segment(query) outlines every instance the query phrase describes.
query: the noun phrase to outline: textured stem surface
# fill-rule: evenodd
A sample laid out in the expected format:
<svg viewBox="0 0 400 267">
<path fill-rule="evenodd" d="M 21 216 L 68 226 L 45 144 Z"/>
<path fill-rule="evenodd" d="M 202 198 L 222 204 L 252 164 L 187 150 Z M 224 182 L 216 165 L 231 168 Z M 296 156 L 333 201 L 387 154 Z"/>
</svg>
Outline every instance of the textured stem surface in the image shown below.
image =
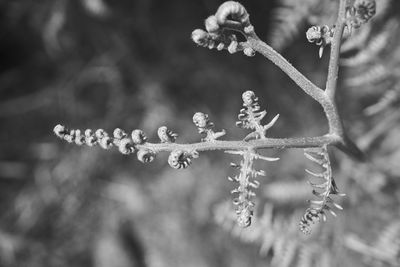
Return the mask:
<svg viewBox="0 0 400 267">
<path fill-rule="evenodd" d="M 200 152 L 200 151 L 217 150 L 243 150 L 250 149 L 273 148 L 279 149 L 290 148 L 318 147 L 325 144 L 336 144 L 341 141 L 334 135 L 323 135 L 325 136 L 294 138 L 271 138 L 259 139 L 248 141 L 219 141 L 203 142 L 188 144 L 164 143 L 146 143 L 141 145 L 137 145 L 137 149 L 149 149 L 155 152 L 170 151 L 179 150 L 190 151 L 194 150 Z"/>
</svg>

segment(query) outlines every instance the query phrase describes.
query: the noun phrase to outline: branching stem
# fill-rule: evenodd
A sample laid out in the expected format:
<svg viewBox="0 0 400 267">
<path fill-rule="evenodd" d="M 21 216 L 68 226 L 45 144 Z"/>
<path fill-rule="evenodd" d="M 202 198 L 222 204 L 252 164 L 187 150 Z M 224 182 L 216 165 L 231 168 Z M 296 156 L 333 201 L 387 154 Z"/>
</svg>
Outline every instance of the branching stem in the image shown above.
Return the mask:
<svg viewBox="0 0 400 267">
<path fill-rule="evenodd" d="M 335 97 L 337 86 L 340 53 L 340 49 L 344 28 L 346 24 L 346 8 L 347 0 L 340 0 L 337 20 L 335 26 L 335 30 L 331 47 L 330 57 L 327 80 L 325 91 L 317 86 L 308 79 L 292 65 L 281 55 L 259 38 L 256 34 L 253 28 L 245 33 L 248 45 L 253 49 L 258 52 L 271 61 L 276 65 L 285 73 L 307 94 L 317 101 L 322 106 L 328 121 L 329 129 L 329 135 L 338 136 L 340 141 L 336 145 L 341 149 L 359 159 L 362 152 L 348 138 L 344 132 L 342 122 L 338 112 Z"/>
</svg>

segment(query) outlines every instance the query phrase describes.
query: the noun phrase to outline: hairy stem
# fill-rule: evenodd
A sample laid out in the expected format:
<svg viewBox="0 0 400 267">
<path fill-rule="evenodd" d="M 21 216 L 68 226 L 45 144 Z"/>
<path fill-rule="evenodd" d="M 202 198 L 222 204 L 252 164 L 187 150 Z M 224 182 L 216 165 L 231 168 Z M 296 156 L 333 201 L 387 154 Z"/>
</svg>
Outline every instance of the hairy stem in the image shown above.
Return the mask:
<svg viewBox="0 0 400 267">
<path fill-rule="evenodd" d="M 177 150 L 192 151 L 194 150 L 200 152 L 200 151 L 219 150 L 240 150 L 253 149 L 274 148 L 278 149 L 295 148 L 318 147 L 325 144 L 335 145 L 339 143 L 340 139 L 334 135 L 323 135 L 325 136 L 312 137 L 290 138 L 271 138 L 259 139 L 248 141 L 219 141 L 203 142 L 188 144 L 164 143 L 145 143 L 141 145 L 137 145 L 137 149 L 148 149 L 157 152 L 167 151 L 166 152 Z"/>
<path fill-rule="evenodd" d="M 339 68 L 340 50 L 342 37 L 345 25 L 346 19 L 346 6 L 347 0 L 340 0 L 338 15 L 335 25 L 335 29 L 333 39 L 331 46 L 330 57 L 328 72 L 326 87 L 326 93 L 330 99 L 334 99 L 337 86 L 338 74 Z"/>
<path fill-rule="evenodd" d="M 247 40 L 250 47 L 261 54 L 272 62 L 277 66 L 293 80 L 304 92 L 320 103 L 324 100 L 324 94 L 323 90 L 310 81 L 280 54 L 267 44 L 261 40 L 253 31 L 252 33 L 248 35 Z"/>
</svg>

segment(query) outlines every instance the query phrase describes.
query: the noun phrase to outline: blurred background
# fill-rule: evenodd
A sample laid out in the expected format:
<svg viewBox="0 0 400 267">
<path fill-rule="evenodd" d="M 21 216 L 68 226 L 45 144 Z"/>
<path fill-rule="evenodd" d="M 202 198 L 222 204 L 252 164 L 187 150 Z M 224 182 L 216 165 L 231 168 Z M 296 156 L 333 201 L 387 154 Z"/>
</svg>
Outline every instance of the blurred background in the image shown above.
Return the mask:
<svg viewBox="0 0 400 267">
<path fill-rule="evenodd" d="M 195 142 L 201 139 L 191 119 L 196 111 L 208 113 L 218 129 L 226 129 L 229 140 L 239 140 L 248 133 L 235 127 L 243 90 L 253 90 L 259 97 L 261 106 L 268 110 L 267 120 L 279 113 L 281 118 L 269 132 L 270 137 L 314 136 L 327 132 L 327 124 L 319 105 L 308 97 L 276 67 L 259 55 L 253 57 L 197 47 L 190 39 L 191 31 L 203 27 L 204 19 L 215 12 L 223 1 L 209 0 L 118 0 L 0 0 L 0 266 L 94 266 L 98 267 L 231 266 L 400 266 L 400 125 L 400 70 L 399 1 L 377 0 L 377 16 L 344 42 L 340 86 L 338 94 L 339 107 L 350 135 L 369 156 L 365 163 L 356 162 L 334 149 L 331 153 L 335 177 L 341 191 L 347 195 L 343 201 L 344 211 L 317 227 L 312 235 L 306 236 L 298 232 L 298 223 L 312 195 L 304 169 L 309 165 L 301 150 L 265 151 L 265 155 L 281 157 L 279 162 L 257 165 L 267 173 L 258 190 L 256 220 L 250 228 L 242 231 L 236 227 L 230 192 L 235 186 L 225 178 L 235 173 L 228 163 L 240 159 L 222 152 L 204 153 L 187 170 L 174 170 L 167 165 L 167 155 L 159 155 L 155 161 L 147 165 L 138 162 L 134 155 L 127 157 L 115 151 L 69 145 L 52 135 L 53 126 L 60 123 L 72 128 L 112 130 L 117 127 L 130 131 L 139 127 L 155 142 L 157 127 L 165 125 L 179 133 L 178 142 Z M 241 1 L 247 9 L 258 34 L 267 41 L 310 79 L 320 86 L 325 84 L 329 48 L 319 60 L 317 45 L 306 42 L 305 31 L 311 25 L 333 25 L 338 1 L 293 0 L 253 1 Z"/>
</svg>

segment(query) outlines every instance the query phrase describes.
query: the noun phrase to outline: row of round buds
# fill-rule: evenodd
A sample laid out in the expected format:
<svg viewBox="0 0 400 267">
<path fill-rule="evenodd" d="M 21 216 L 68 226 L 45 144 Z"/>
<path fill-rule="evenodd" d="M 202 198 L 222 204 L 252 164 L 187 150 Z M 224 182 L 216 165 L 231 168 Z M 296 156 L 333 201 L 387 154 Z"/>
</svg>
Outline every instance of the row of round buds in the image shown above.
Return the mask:
<svg viewBox="0 0 400 267">
<path fill-rule="evenodd" d="M 202 113 L 203 112 L 198 112 L 194 114 L 193 118 L 193 122 L 198 129 L 199 133 L 204 134 L 206 134 L 206 137 L 201 140 L 204 141 L 212 141 L 217 139 L 225 135 L 227 131 L 223 130 L 219 132 L 215 132 L 211 129 L 214 127 L 214 123 L 209 120 L 208 114 Z"/>
<path fill-rule="evenodd" d="M 157 133 L 159 138 L 162 143 L 173 143 L 175 142 L 177 137 L 178 137 L 178 134 L 173 132 L 174 131 L 169 130 L 166 126 L 161 126 L 160 128 L 159 126 Z"/>
<path fill-rule="evenodd" d="M 187 152 L 188 151 L 179 150 L 175 150 L 170 153 L 168 160 L 169 165 L 173 168 L 178 169 L 186 168 L 190 165 L 193 158 L 197 158 L 199 156 L 197 151 Z"/>
<path fill-rule="evenodd" d="M 307 40 L 311 43 L 315 43 L 319 46 L 320 46 L 319 51 L 319 55 L 320 59 L 322 57 L 325 46 L 326 46 L 332 42 L 334 33 L 334 27 L 330 28 L 329 26 L 325 25 L 323 26 L 313 26 L 308 29 L 306 33 Z"/>
<path fill-rule="evenodd" d="M 255 55 L 255 51 L 245 42 L 238 42 L 237 37 L 233 34 L 226 34 L 226 32 L 222 32 L 218 34 L 213 33 L 209 33 L 201 29 L 197 29 L 192 32 L 191 38 L 197 45 L 211 49 L 215 48 L 219 51 L 226 49 L 229 53 L 233 54 L 237 52 L 242 51 L 247 56 L 251 57 Z"/>
<path fill-rule="evenodd" d="M 142 162 L 143 163 L 148 163 L 152 162 L 155 158 L 156 157 L 156 153 L 154 151 L 147 149 L 141 149 L 137 152 L 137 156 L 138 160 Z"/>
<path fill-rule="evenodd" d="M 110 149 L 114 145 L 118 147 L 119 151 L 123 154 L 127 155 L 133 153 L 135 150 L 134 143 L 122 129 L 116 128 L 113 133 L 113 137 L 110 137 L 107 132 L 102 129 L 98 129 L 94 132 L 90 129 L 86 129 L 83 134 L 80 129 L 74 130 L 69 130 L 64 126 L 59 124 L 54 127 L 54 133 L 60 138 L 70 143 L 74 143 L 78 145 L 82 145 L 85 144 L 91 147 L 98 145 L 104 149 Z"/>
</svg>

